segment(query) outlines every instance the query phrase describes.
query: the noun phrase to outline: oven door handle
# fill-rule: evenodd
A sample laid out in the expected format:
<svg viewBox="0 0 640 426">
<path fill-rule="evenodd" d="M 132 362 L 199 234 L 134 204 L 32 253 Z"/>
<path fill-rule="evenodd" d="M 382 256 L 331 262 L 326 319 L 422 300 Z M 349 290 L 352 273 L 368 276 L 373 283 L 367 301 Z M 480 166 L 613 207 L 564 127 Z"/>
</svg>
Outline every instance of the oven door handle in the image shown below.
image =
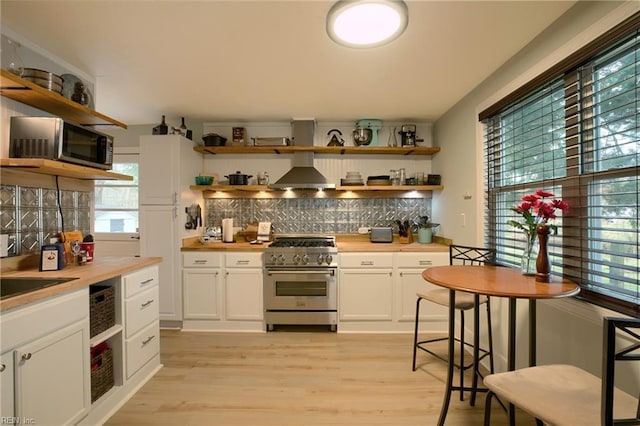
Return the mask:
<svg viewBox="0 0 640 426">
<path fill-rule="evenodd" d="M 268 275 L 296 275 L 300 274 L 311 275 L 328 275 L 335 276 L 335 269 L 323 271 L 297 270 L 268 270 L 266 271 Z"/>
</svg>

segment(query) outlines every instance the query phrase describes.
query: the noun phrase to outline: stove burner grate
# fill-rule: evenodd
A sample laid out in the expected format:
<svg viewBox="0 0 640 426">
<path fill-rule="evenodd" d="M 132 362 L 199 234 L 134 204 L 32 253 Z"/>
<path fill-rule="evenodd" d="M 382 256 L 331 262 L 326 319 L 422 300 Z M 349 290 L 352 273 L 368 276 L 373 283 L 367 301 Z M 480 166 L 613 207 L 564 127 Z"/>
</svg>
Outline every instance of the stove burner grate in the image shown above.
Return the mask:
<svg viewBox="0 0 640 426">
<path fill-rule="evenodd" d="M 289 247 L 335 247 L 335 240 L 332 238 L 316 238 L 318 239 L 310 238 L 277 238 L 268 246 L 278 248 Z"/>
</svg>

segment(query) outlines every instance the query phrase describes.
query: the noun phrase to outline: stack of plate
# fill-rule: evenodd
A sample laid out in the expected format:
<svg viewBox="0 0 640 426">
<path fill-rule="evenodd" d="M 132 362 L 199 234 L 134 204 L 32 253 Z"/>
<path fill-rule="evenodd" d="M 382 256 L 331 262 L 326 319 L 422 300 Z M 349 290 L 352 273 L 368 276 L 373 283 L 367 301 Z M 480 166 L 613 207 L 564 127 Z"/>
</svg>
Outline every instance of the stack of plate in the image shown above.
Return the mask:
<svg viewBox="0 0 640 426">
<path fill-rule="evenodd" d="M 36 84 L 50 91 L 62 94 L 63 81 L 62 77 L 50 72 L 38 69 L 32 68 L 24 68 L 22 78 L 26 80 Z"/>
<path fill-rule="evenodd" d="M 362 178 L 359 172 L 347 172 L 347 174 L 345 178 L 341 180 L 341 185 L 344 186 L 364 185 L 363 179 Z"/>
</svg>

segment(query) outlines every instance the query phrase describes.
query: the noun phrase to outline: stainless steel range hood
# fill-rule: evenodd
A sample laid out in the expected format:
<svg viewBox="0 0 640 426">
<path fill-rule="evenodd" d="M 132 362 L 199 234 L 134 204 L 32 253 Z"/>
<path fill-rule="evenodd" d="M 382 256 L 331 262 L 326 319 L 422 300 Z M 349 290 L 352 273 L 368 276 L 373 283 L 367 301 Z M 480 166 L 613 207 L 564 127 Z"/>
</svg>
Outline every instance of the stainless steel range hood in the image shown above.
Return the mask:
<svg viewBox="0 0 640 426">
<path fill-rule="evenodd" d="M 335 188 L 335 184 L 330 183 L 313 165 L 314 154 L 311 152 L 295 152 L 293 159 L 293 167 L 273 184 L 269 185 L 270 188 L 279 189 L 331 189 Z M 316 123 L 312 120 L 292 120 L 292 139 L 295 146 L 313 146 L 313 137 Z"/>
</svg>

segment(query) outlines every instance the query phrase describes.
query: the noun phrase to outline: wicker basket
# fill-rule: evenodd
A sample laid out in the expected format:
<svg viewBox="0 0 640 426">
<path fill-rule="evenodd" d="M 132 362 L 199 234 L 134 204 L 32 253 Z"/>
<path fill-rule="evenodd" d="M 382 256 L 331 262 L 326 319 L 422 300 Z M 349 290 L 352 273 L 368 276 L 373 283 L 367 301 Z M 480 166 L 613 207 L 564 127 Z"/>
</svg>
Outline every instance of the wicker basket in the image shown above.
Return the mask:
<svg viewBox="0 0 640 426">
<path fill-rule="evenodd" d="M 92 366 L 97 365 L 97 368 L 91 370 L 91 402 L 93 403 L 114 386 L 113 362 L 112 349 L 108 348 L 107 350 L 92 358 L 91 363 Z"/>
<path fill-rule="evenodd" d="M 111 286 L 92 286 L 90 290 L 90 337 L 93 337 L 115 325 L 115 289 Z"/>
</svg>

